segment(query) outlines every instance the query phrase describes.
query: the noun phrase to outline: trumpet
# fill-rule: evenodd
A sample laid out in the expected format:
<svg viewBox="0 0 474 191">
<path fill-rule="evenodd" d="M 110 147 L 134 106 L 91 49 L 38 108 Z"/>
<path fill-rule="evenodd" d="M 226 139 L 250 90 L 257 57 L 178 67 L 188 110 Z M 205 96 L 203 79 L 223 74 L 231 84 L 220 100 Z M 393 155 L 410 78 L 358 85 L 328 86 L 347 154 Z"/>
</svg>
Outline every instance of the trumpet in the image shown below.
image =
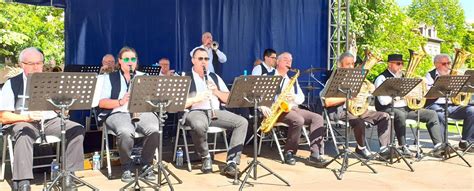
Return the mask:
<svg viewBox="0 0 474 191">
<path fill-rule="evenodd" d="M 130 79 L 129 84 L 127 88 L 127 91 L 129 91 L 129 87 L 130 87 L 135 76 L 135 71 L 132 67 L 132 65 L 130 65 L 129 68 Z M 138 113 L 131 113 L 130 112 L 131 118 L 132 123 L 136 123 L 140 121 L 139 116 L 140 118 L 140 114 Z"/>
<path fill-rule="evenodd" d="M 217 41 L 213 41 L 211 44 L 211 48 L 214 50 L 217 50 L 219 46 L 219 43 Z"/>
<path fill-rule="evenodd" d="M 212 100 L 213 99 L 209 98 L 209 102 L 211 110 L 211 120 L 217 120 L 217 117 L 214 109 L 212 104 Z M 204 65 L 203 67 L 204 79 L 206 84 L 208 84 L 208 78 L 207 71 Z"/>
</svg>

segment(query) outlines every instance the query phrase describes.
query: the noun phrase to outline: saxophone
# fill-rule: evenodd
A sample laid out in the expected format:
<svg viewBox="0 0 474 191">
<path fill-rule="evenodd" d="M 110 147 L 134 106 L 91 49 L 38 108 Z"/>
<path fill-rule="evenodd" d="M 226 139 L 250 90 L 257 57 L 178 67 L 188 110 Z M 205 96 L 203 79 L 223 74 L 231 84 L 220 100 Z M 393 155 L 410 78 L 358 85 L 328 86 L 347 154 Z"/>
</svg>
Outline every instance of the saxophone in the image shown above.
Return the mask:
<svg viewBox="0 0 474 191">
<path fill-rule="evenodd" d="M 348 111 L 353 115 L 355 116 L 359 116 L 365 113 L 369 107 L 369 103 L 368 99 L 371 95 L 371 90 L 374 86 L 369 80 L 365 79 L 361 87 L 359 92 L 355 98 L 351 99 L 350 99 L 348 103 L 349 107 Z M 362 64 L 363 68 L 364 69 L 368 71 L 369 70 L 382 59 L 378 57 L 373 55 L 369 50 L 365 50 L 366 58 L 365 56 L 364 64 Z"/>
<path fill-rule="evenodd" d="M 408 107 L 412 110 L 417 110 L 423 108 L 426 102 L 426 98 L 424 98 L 424 96 L 427 92 L 427 86 L 425 81 L 424 80 L 420 83 L 411 91 L 404 97 Z M 409 48 L 410 55 L 410 59 L 408 63 L 407 69 L 404 77 L 407 78 L 415 78 L 415 70 L 426 54 L 422 45 L 423 51 L 422 53 L 418 53 L 410 49 Z"/>
<path fill-rule="evenodd" d="M 464 65 L 465 61 L 471 54 L 471 53 L 461 49 L 455 49 L 455 56 L 453 64 L 451 70 L 450 75 L 462 75 L 462 73 L 460 70 Z M 451 98 L 452 103 L 456 105 L 463 106 L 467 106 L 470 101 L 471 95 L 471 93 L 465 92 L 461 92 L 456 95 L 457 96 Z"/>
<path fill-rule="evenodd" d="M 263 120 L 261 124 L 261 130 L 263 133 L 267 133 L 271 130 L 281 114 L 284 112 L 288 112 L 291 110 L 290 106 L 291 105 L 287 102 L 286 97 L 290 92 L 300 73 L 301 72 L 297 69 L 291 69 L 289 70 L 296 73 L 290 80 L 287 86 L 282 90 L 275 103 L 274 102 L 271 108 L 271 115 L 270 115 Z"/>
</svg>

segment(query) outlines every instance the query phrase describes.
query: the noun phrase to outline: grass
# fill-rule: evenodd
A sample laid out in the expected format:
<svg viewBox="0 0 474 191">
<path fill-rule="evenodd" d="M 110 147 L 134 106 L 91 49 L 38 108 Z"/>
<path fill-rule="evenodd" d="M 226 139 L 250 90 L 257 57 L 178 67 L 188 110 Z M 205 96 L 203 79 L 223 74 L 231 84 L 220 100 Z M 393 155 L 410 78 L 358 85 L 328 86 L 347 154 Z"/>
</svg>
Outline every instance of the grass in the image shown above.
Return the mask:
<svg viewBox="0 0 474 191">
<path fill-rule="evenodd" d="M 457 128 L 456 127 L 454 123 L 448 123 L 448 132 L 451 133 L 458 134 Z M 427 129 L 426 124 L 427 123 L 420 122 L 420 129 Z M 459 123 L 459 128 L 462 132 L 462 126 L 463 122 L 461 120 Z M 444 126 L 443 127 L 444 129 Z"/>
</svg>

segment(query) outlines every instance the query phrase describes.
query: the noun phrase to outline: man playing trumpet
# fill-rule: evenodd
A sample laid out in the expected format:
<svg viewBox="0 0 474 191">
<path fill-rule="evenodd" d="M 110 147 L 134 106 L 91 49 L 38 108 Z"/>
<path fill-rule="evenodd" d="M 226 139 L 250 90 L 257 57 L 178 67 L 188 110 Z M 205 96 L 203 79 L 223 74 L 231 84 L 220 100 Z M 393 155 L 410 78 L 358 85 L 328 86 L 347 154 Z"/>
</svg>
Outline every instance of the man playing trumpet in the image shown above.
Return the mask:
<svg viewBox="0 0 474 191">
<path fill-rule="evenodd" d="M 209 66 L 208 71 L 211 72 L 221 75 L 223 71 L 222 66 L 227 60 L 226 56 L 223 52 L 218 49 L 219 48 L 219 44 L 215 41 L 213 41 L 213 37 L 211 33 L 210 32 L 206 32 L 202 34 L 202 45 L 193 49 L 190 53 L 190 56 L 193 57 L 193 54 L 197 48 L 201 48 L 205 50 L 208 53 L 209 61 L 208 60 Z"/>
</svg>

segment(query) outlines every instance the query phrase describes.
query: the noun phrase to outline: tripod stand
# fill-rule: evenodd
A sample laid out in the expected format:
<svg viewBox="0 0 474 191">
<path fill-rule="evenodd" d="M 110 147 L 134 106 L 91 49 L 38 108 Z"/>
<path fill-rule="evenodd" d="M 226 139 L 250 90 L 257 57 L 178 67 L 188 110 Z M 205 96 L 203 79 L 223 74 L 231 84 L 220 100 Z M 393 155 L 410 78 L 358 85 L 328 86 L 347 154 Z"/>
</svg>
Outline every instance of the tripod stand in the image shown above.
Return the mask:
<svg viewBox="0 0 474 191">
<path fill-rule="evenodd" d="M 175 190 L 174 189 L 169 178 L 170 175 L 177 180 L 180 185 L 182 182 L 174 173 L 169 170 L 162 160 L 162 150 L 163 128 L 166 117 L 166 111 L 173 112 L 183 111 L 185 102 L 191 81 L 190 77 L 185 77 L 175 76 L 171 77 L 159 76 L 137 76 L 132 84 L 129 108 L 129 112 L 133 113 L 144 112 L 154 112 L 158 119 L 159 136 L 158 155 L 157 163 L 147 168 L 144 172 L 139 175 L 137 173 L 135 180 L 125 185 L 121 190 L 124 190 L 133 184 L 133 188 L 136 190 L 140 190 L 139 180 L 148 184 L 154 184 L 144 178 L 144 176 L 151 172 L 156 168 L 158 178 L 156 186 L 159 190 L 163 184 L 167 183 L 171 191 Z M 162 174 L 167 182 L 162 182 Z M 174 89 L 173 92 L 169 92 L 170 89 Z"/>
<path fill-rule="evenodd" d="M 259 166 L 263 168 L 283 182 L 288 186 L 291 186 L 287 181 L 267 167 L 261 162 L 257 160 L 257 135 L 258 111 L 257 109 L 260 103 L 260 105 L 270 106 L 273 102 L 276 91 L 281 81 L 281 76 L 242 76 L 235 79 L 232 88 L 227 107 L 231 108 L 236 107 L 248 107 L 253 106 L 255 114 L 254 119 L 253 131 L 254 139 L 254 148 L 253 159 L 246 168 L 245 167 L 240 176 L 245 172 L 247 173 L 242 182 L 238 190 L 242 190 L 247 181 L 253 171 L 253 179 L 257 181 L 257 167 Z"/>
<path fill-rule="evenodd" d="M 360 88 L 365 78 L 366 72 L 362 69 L 352 69 L 340 68 L 333 72 L 327 84 L 325 89 L 323 90 L 322 97 L 346 97 L 345 106 L 345 137 L 344 149 L 330 161 L 328 162 L 326 166 L 330 164 L 335 161 L 340 162 L 336 159 L 343 157 L 340 169 L 338 170 L 334 170 L 337 179 L 341 180 L 344 174 L 351 165 L 349 165 L 349 156 L 352 156 L 369 168 L 372 172 L 377 173 L 368 163 L 350 150 L 349 147 L 348 137 L 350 128 L 349 125 L 349 115 L 348 111 L 349 105 L 349 100 L 353 97 L 357 96 L 358 91 Z"/>
<path fill-rule="evenodd" d="M 34 73 L 28 78 L 27 91 L 30 94 L 30 98 L 28 106 L 30 111 L 39 111 L 60 109 L 61 145 L 61 169 L 58 175 L 49 186 L 42 189 L 47 191 L 52 190 L 54 186 L 60 182 L 60 186 L 61 190 L 65 190 L 76 189 L 68 187 L 67 181 L 76 181 L 81 183 L 94 190 L 98 190 L 98 189 L 77 177 L 67 169 L 66 158 L 66 127 L 65 123 L 67 110 L 73 110 L 90 109 L 96 81 L 96 74 L 90 73 Z"/>
</svg>

